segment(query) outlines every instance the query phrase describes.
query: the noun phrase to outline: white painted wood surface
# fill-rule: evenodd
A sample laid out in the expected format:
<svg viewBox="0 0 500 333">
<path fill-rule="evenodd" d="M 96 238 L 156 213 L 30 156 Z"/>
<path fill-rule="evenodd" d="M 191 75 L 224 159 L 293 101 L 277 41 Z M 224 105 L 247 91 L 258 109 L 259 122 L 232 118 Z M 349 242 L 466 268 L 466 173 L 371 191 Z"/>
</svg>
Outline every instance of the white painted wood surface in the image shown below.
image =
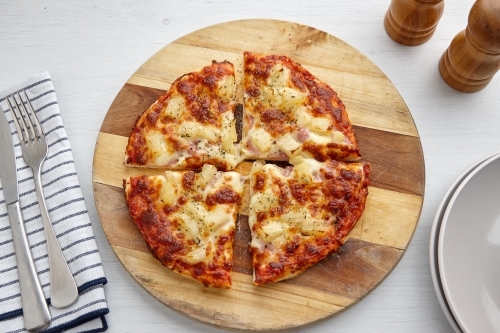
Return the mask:
<svg viewBox="0 0 500 333">
<path fill-rule="evenodd" d="M 211 24 L 246 18 L 272 18 L 297 22 L 323 30 L 342 39 L 358 49 L 380 67 L 396 86 L 412 113 L 421 137 L 426 165 L 426 188 L 424 205 L 419 224 L 407 252 L 397 267 L 378 288 L 354 307 L 339 315 L 322 322 L 296 329 L 292 332 L 452 332 L 435 296 L 430 273 L 428 254 L 430 230 L 436 210 L 442 197 L 455 178 L 466 168 L 481 157 L 500 150 L 500 74 L 482 91 L 471 94 L 461 93 L 447 86 L 438 73 L 438 60 L 456 34 L 466 26 L 471 2 L 466 0 L 447 0 L 443 16 L 432 39 L 421 46 L 407 47 L 397 44 L 388 37 L 383 27 L 383 18 L 389 5 L 389 0 L 320 0 L 276 2 L 262 1 L 189 1 L 185 0 L 159 1 L 17 1 L 0 1 L 0 90 L 39 72 L 49 71 L 55 87 L 66 129 L 72 146 L 77 169 L 109 282 L 105 288 L 110 310 L 107 320 L 110 332 L 218 332 L 222 330 L 194 321 L 166 307 L 135 283 L 118 261 L 103 233 L 95 208 L 92 190 L 92 161 L 96 137 L 103 119 L 112 101 L 125 82 L 142 63 L 163 46 L 183 35 Z"/>
</svg>

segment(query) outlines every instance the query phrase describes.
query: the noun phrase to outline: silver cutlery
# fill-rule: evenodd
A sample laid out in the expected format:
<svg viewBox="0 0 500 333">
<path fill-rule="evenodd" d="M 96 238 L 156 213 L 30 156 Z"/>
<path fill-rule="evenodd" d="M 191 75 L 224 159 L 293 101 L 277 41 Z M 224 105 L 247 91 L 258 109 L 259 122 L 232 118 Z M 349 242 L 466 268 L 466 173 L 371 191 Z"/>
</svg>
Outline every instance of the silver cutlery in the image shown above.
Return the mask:
<svg viewBox="0 0 500 333">
<path fill-rule="evenodd" d="M 45 160 L 48 150 L 48 146 L 36 114 L 25 91 L 23 91 L 24 95 L 24 101 L 19 93 L 6 98 L 20 138 L 23 158 L 33 171 L 36 191 L 39 204 L 46 237 L 49 257 L 50 271 L 50 290 L 51 305 L 57 308 L 63 308 L 72 304 L 78 298 L 78 291 L 75 281 L 60 247 L 53 229 L 47 209 L 44 196 L 41 179 L 41 168 Z"/>
<path fill-rule="evenodd" d="M 0 178 L 2 182 L 3 190 L 9 216 L 18 271 L 22 305 L 25 325 L 28 331 L 35 331 L 40 330 L 48 326 L 51 321 L 50 313 L 44 296 L 33 260 L 28 241 L 20 208 L 19 200 L 17 170 L 16 167 L 14 149 L 9 124 L 1 107 L 1 111 L 0 120 Z"/>
</svg>

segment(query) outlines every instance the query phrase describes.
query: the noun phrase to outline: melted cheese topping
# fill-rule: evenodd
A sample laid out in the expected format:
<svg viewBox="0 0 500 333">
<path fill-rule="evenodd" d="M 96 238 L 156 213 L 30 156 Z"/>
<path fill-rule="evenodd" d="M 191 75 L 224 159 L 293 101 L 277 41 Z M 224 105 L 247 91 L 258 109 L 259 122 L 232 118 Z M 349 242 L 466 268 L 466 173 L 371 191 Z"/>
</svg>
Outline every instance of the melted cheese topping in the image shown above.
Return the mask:
<svg viewBox="0 0 500 333">
<path fill-rule="evenodd" d="M 250 183 L 251 195 L 249 207 L 249 225 L 252 237 L 250 244 L 254 268 L 254 283 L 258 284 L 277 281 L 295 276 L 339 247 L 362 213 L 367 193 L 368 178 L 368 167 L 366 163 L 319 162 L 313 159 L 296 156 L 290 160 L 295 166 L 284 169 L 272 164 L 265 164 L 259 161 L 254 162 L 250 174 Z M 352 210 L 346 215 L 346 207 Z"/>
<path fill-rule="evenodd" d="M 257 55 L 245 52 L 245 75 L 244 79 L 245 97 L 244 119 L 253 121 L 244 123 L 244 137 L 242 141 L 242 153 L 246 158 L 255 159 L 285 160 L 297 155 L 325 160 L 330 158 L 351 160 L 359 158 L 359 154 L 356 141 L 346 112 L 343 105 L 333 90 L 313 76 L 298 64 L 285 57 Z"/>
<path fill-rule="evenodd" d="M 319 181 L 318 174 L 321 164 L 311 159 L 303 160 L 295 166 L 288 176 L 278 166 L 271 164 L 262 165 L 261 162 L 255 162 L 251 171 L 251 188 L 255 188 L 256 174 L 265 174 L 266 183 L 260 191 L 254 191 L 250 201 L 249 225 L 251 230 L 256 230 L 252 238 L 251 246 L 262 251 L 267 247 L 272 248 L 281 248 L 297 235 L 301 237 L 313 235 L 317 232 L 322 233 L 328 230 L 334 232 L 333 222 L 336 218 L 336 214 L 330 214 L 327 218 L 310 210 L 309 202 L 304 205 L 292 196 L 286 195 L 287 206 L 284 208 L 279 196 L 283 195 L 283 191 L 289 191 L 289 180 L 304 184 L 310 183 L 314 180 Z M 279 213 L 274 214 L 259 222 L 257 216 L 260 213 L 273 211 L 279 209 Z"/>
<path fill-rule="evenodd" d="M 225 171 L 233 169 L 242 160 L 237 139 L 234 115 L 235 82 L 233 65 L 227 62 L 214 63 L 198 72 L 188 74 L 175 81 L 169 90 L 154 103 L 138 120 L 132 131 L 126 151 L 125 158 L 125 163 L 132 166 L 165 167 L 172 170 L 181 169 L 200 169 L 206 163 L 213 164 L 220 170 Z"/>
<path fill-rule="evenodd" d="M 243 190 L 243 185 L 240 174 L 233 172 L 218 172 L 214 166 L 206 164 L 200 173 L 196 175 L 194 190 L 192 194 L 185 193 L 182 195 L 188 194 L 188 200 L 177 213 L 173 214 L 173 219 L 178 221 L 179 225 L 179 232 L 184 234 L 187 239 L 192 239 L 195 243 L 188 253 L 186 259 L 188 263 L 193 264 L 201 262 L 207 264 L 212 261 L 215 253 L 215 245 L 219 236 L 229 234 L 235 229 L 236 221 L 236 216 L 239 202 L 218 203 L 215 205 L 207 205 L 207 198 L 218 193 L 222 189 L 229 188 L 240 197 Z M 179 179 L 172 179 L 176 182 L 172 186 L 180 186 Z M 201 196 L 200 201 L 196 200 L 196 196 Z M 175 172 L 166 172 L 171 174 Z"/>
<path fill-rule="evenodd" d="M 188 171 L 167 171 L 164 176 L 153 176 L 131 177 L 125 180 L 125 191 L 130 213 L 149 246 L 163 264 L 178 273 L 195 278 L 207 286 L 230 288 L 230 275 L 233 257 L 232 243 L 234 238 L 237 214 L 241 201 L 244 179 L 238 172 L 220 172 L 214 165 L 205 164 L 199 173 Z"/>
</svg>

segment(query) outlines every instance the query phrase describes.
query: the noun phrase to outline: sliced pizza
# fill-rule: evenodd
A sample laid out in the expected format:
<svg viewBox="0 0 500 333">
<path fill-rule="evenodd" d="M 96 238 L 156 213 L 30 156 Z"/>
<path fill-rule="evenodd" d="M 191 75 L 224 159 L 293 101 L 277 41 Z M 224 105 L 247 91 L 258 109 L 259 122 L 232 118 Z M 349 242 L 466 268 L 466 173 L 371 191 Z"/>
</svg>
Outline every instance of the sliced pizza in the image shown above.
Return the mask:
<svg viewBox="0 0 500 333">
<path fill-rule="evenodd" d="M 214 165 L 220 170 L 225 171 L 232 170 L 240 161 L 239 145 L 235 144 L 237 138 L 234 115 L 235 104 L 234 100 L 235 88 L 234 68 L 232 63 L 226 61 L 222 62 L 213 61 L 212 65 L 205 67 L 200 71 L 186 74 L 177 79 L 166 93 L 159 97 L 137 120 L 129 138 L 125 156 L 125 164 L 132 166 L 155 167 L 165 167 L 172 170 L 185 169 L 195 170 L 200 169 L 205 163 Z"/>
<path fill-rule="evenodd" d="M 358 145 L 345 106 L 332 88 L 318 79 L 299 64 L 285 56 L 256 54 L 244 52 L 244 72 L 243 87 L 245 95 L 244 103 L 242 152 L 246 159 L 287 160 L 295 156 L 312 157 L 320 161 L 330 159 L 352 161 L 360 158 Z"/>
<path fill-rule="evenodd" d="M 299 156 L 290 160 L 295 166 L 283 168 L 273 164 L 264 164 L 259 161 L 254 162 L 250 175 L 250 188 L 249 225 L 251 232 L 250 250 L 252 258 L 255 285 L 287 279 L 295 276 L 339 249 L 352 229 L 363 213 L 368 192 L 370 165 L 365 162 L 340 162 L 332 160 L 321 162 L 311 159 L 304 159 Z"/>
<path fill-rule="evenodd" d="M 165 266 L 175 272 L 192 278 L 210 287 L 231 288 L 231 273 L 233 265 L 233 244 L 237 215 L 241 201 L 244 179 L 239 173 L 217 171 L 216 166 L 205 164 L 199 174 L 191 170 L 181 171 L 168 171 L 162 176 L 144 176 L 130 177 L 124 180 L 125 197 L 131 216 L 153 255 Z"/>
</svg>

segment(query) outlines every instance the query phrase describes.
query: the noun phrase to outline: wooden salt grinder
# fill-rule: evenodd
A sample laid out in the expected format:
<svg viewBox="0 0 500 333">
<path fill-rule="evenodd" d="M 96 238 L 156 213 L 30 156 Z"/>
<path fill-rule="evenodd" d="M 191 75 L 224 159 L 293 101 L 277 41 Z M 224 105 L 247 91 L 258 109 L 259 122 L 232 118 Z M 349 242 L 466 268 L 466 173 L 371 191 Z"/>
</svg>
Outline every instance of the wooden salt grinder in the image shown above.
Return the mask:
<svg viewBox="0 0 500 333">
<path fill-rule="evenodd" d="M 392 0 L 388 10 L 385 16 L 384 23 L 385 29 L 387 33 L 392 39 L 401 44 L 409 46 L 414 46 L 422 44 L 429 40 L 432 36 L 443 13 L 444 8 L 444 4 L 443 0 Z"/>
<path fill-rule="evenodd" d="M 448 48 L 441 57 L 439 64 L 439 71 L 445 82 L 453 88 L 465 92 L 475 92 L 484 88 L 491 80 L 500 67 L 500 0 L 477 0 L 472 7 L 468 19 L 468 24 L 466 29 L 457 34 Z"/>
</svg>

